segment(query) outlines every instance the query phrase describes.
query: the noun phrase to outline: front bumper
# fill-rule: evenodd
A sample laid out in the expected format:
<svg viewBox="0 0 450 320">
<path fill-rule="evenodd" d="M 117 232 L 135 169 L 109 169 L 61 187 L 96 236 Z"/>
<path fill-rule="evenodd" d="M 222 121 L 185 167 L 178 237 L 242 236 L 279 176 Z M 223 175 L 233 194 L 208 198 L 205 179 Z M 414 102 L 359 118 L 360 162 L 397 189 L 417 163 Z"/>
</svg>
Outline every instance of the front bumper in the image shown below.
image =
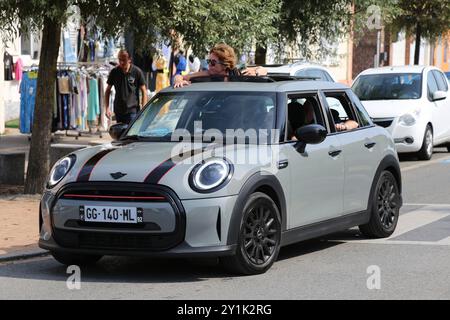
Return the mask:
<svg viewBox="0 0 450 320">
<path fill-rule="evenodd" d="M 416 124 L 412 126 L 405 126 L 398 124 L 398 118 L 395 118 L 390 126 L 386 128 L 391 134 L 394 140 L 397 153 L 406 153 L 417 152 L 421 149 L 423 141 L 423 136 L 426 129 L 422 129 L 422 124 Z"/>
<path fill-rule="evenodd" d="M 181 201 L 171 189 L 161 186 L 131 183 L 90 182 L 81 184 L 77 183 L 66 185 L 56 194 L 47 191 L 42 198 L 40 210 L 42 221 L 39 244 L 41 248 L 53 251 L 60 251 L 76 253 L 108 255 L 181 257 L 186 256 L 215 256 L 232 255 L 235 251 L 235 245 L 227 243 L 228 233 L 233 208 L 237 197 L 233 196 L 213 199 L 198 199 Z M 143 209 L 143 224 L 139 226 L 83 223 L 80 219 L 80 207 L 85 205 L 93 205 L 127 207 L 137 207 Z M 132 200 L 135 194 L 141 194 L 163 197 L 165 201 L 152 201 Z M 127 195 L 131 200 L 126 202 L 113 197 L 120 195 Z M 90 196 L 84 200 L 83 195 Z"/>
</svg>

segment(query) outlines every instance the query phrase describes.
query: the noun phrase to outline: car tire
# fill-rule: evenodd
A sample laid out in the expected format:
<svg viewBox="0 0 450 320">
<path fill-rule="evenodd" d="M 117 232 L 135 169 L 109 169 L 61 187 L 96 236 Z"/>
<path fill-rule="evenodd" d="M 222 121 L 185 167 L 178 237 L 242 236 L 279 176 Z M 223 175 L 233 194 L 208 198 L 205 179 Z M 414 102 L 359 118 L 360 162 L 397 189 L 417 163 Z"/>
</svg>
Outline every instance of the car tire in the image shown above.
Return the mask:
<svg viewBox="0 0 450 320">
<path fill-rule="evenodd" d="M 222 257 L 221 261 L 224 267 L 233 273 L 243 275 L 252 275 L 265 273 L 273 264 L 276 260 L 279 254 L 281 238 L 281 219 L 280 212 L 274 201 L 267 195 L 260 192 L 256 192 L 249 197 L 244 207 L 240 225 L 238 240 L 238 245 L 234 256 L 226 257 Z"/>
<path fill-rule="evenodd" d="M 433 152 L 433 133 L 432 129 L 428 124 L 425 131 L 425 132 L 421 149 L 418 151 L 417 155 L 420 160 L 430 160 L 432 156 Z"/>
<path fill-rule="evenodd" d="M 398 222 L 400 206 L 400 194 L 397 180 L 391 172 L 387 171 L 383 171 L 378 178 L 378 180 L 371 198 L 370 211 L 370 219 L 368 223 L 364 225 L 360 225 L 359 228 L 363 235 L 370 238 L 386 238 L 393 234 Z"/>
<path fill-rule="evenodd" d="M 102 257 L 101 255 L 95 255 L 77 254 L 58 252 L 53 251 L 51 254 L 55 260 L 64 265 L 71 266 L 69 265 L 74 265 L 83 266 L 92 265 L 99 261 Z"/>
</svg>

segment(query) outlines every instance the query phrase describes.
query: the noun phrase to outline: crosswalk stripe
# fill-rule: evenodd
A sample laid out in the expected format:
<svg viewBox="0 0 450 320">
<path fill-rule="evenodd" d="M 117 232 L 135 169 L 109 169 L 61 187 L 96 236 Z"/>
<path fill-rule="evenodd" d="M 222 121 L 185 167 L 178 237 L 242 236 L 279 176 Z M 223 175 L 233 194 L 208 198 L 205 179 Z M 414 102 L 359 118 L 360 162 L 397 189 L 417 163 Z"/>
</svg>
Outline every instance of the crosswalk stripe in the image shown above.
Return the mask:
<svg viewBox="0 0 450 320">
<path fill-rule="evenodd" d="M 425 207 L 418 210 L 416 210 L 400 215 L 398 224 L 394 233 L 389 238 L 383 239 L 363 239 L 357 238 L 347 239 L 329 239 L 328 242 L 340 242 L 364 244 L 386 244 L 393 245 L 391 244 L 410 245 L 425 245 L 446 246 L 450 246 L 450 237 L 448 237 L 439 241 L 424 241 L 394 240 L 396 237 L 427 225 L 450 216 L 450 213 L 447 213 L 433 211 L 431 207 Z M 449 212 L 450 212 L 450 205 L 449 207 Z"/>
<path fill-rule="evenodd" d="M 431 210 L 424 210 L 427 208 L 422 208 L 424 209 L 414 211 L 404 214 L 399 217 L 399 221 L 396 230 L 390 238 L 394 238 L 408 232 L 421 227 L 439 220 L 445 218 L 450 215 L 450 214 L 440 212 L 436 212 Z"/>
<path fill-rule="evenodd" d="M 446 245 L 450 245 L 450 236 L 446 238 L 439 241 L 438 242 L 439 244 Z"/>
</svg>

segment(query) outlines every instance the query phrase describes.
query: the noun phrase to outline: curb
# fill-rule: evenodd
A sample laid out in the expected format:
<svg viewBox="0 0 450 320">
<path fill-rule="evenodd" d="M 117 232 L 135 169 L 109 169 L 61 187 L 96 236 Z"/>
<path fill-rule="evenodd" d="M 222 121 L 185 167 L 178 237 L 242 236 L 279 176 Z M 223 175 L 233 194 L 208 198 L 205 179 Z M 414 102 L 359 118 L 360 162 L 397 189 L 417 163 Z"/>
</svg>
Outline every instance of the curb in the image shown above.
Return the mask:
<svg viewBox="0 0 450 320">
<path fill-rule="evenodd" d="M 35 250 L 24 251 L 20 251 L 7 254 L 3 255 L 0 255 L 0 263 L 9 262 L 19 260 L 23 260 L 47 256 L 50 254 L 49 251 L 41 249 L 33 249 Z"/>
</svg>

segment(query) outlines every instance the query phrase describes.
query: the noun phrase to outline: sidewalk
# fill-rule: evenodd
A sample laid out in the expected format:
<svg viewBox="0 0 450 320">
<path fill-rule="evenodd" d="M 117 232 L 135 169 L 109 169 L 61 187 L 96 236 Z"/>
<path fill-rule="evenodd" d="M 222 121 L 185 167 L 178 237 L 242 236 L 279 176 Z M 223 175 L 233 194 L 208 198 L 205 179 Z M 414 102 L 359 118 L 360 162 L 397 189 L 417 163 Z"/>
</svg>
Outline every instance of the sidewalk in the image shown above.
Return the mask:
<svg viewBox="0 0 450 320">
<path fill-rule="evenodd" d="M 31 196 L 23 195 L 23 186 L 10 186 L 0 185 L 0 263 L 10 261 L 40 256 L 48 254 L 45 250 L 38 248 L 39 230 L 39 209 L 40 195 Z M 29 144 L 28 135 L 21 135 L 16 129 L 8 129 L 5 135 L 0 136 L 0 151 L 15 151 L 26 152 L 26 170 L 28 159 Z M 106 143 L 112 141 L 108 134 L 103 132 L 103 138 L 94 135 L 89 137 L 84 136 L 77 138 L 69 136 L 57 135 L 55 143 L 92 145 Z"/>
</svg>

